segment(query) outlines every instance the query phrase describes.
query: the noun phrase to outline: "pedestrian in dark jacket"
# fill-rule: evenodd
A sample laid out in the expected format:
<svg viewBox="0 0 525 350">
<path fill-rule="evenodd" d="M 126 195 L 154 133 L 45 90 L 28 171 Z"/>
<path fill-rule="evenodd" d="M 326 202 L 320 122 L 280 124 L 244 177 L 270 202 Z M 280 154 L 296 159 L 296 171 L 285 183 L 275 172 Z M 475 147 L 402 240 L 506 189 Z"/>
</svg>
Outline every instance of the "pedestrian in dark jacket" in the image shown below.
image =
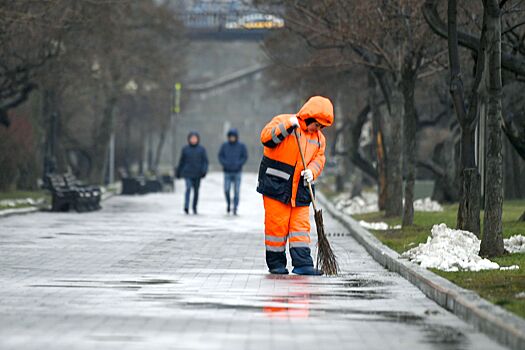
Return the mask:
<svg viewBox="0 0 525 350">
<path fill-rule="evenodd" d="M 199 192 L 200 180 L 205 177 L 208 170 L 208 160 L 205 148 L 200 145 L 200 135 L 196 132 L 190 132 L 188 136 L 188 144 L 182 150 L 178 166 L 176 170 L 176 177 L 185 179 L 186 188 L 184 206 L 184 210 L 187 215 L 189 212 L 189 206 L 191 190 L 193 187 L 193 203 L 192 207 L 194 214 L 197 214 L 197 207 Z"/>
<path fill-rule="evenodd" d="M 242 168 L 248 159 L 248 155 L 246 147 L 243 143 L 239 142 L 239 137 L 237 129 L 233 128 L 229 130 L 227 135 L 228 139 L 221 147 L 218 155 L 220 163 L 222 164 L 224 172 L 224 189 L 227 205 L 227 213 L 230 213 L 231 209 L 231 204 L 230 193 L 232 184 L 234 185 L 233 214 L 237 216 L 237 212 L 239 201 L 239 197 L 241 178 Z"/>
</svg>

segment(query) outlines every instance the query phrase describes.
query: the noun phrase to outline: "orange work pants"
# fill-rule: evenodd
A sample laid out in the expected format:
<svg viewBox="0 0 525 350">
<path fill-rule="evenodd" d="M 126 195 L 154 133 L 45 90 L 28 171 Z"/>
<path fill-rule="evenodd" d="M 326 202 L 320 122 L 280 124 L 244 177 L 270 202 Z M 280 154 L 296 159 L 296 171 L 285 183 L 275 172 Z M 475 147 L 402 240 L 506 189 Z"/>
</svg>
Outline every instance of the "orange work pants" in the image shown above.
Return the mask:
<svg viewBox="0 0 525 350">
<path fill-rule="evenodd" d="M 266 259 L 269 269 L 280 267 L 286 267 L 286 243 L 289 241 L 290 254 L 292 258 L 292 264 L 294 267 L 313 266 L 313 262 L 310 253 L 310 235 L 309 206 L 292 207 L 291 204 L 286 204 L 266 196 L 263 196 L 265 212 L 265 235 Z"/>
</svg>

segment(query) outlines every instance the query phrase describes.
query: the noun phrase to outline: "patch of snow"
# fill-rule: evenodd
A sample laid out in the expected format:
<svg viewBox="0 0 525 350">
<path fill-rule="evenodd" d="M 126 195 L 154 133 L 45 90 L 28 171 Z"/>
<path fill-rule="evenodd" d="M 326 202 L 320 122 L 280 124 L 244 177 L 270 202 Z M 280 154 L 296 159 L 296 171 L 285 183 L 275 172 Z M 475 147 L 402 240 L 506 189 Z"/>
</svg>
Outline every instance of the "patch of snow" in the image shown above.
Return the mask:
<svg viewBox="0 0 525 350">
<path fill-rule="evenodd" d="M 4 209 L 0 210 L 0 218 L 8 216 L 14 214 L 20 214 L 33 212 L 38 210 L 37 208 L 33 207 L 24 207 L 26 208 L 22 208 Z"/>
<path fill-rule="evenodd" d="M 430 197 L 427 197 L 423 199 L 418 199 L 414 201 L 414 209 L 415 211 L 428 212 L 441 212 L 443 211 L 443 207 L 437 202 L 432 200 Z"/>
<path fill-rule="evenodd" d="M 525 253 L 525 236 L 521 235 L 515 235 L 507 239 L 504 239 L 504 244 L 505 250 L 506 250 L 510 253 Z"/>
<path fill-rule="evenodd" d="M 520 267 L 517 265 L 512 265 L 510 266 L 504 266 L 500 267 L 500 270 L 518 270 Z"/>
<path fill-rule="evenodd" d="M 438 225 L 434 225 L 432 229 L 432 233 L 425 243 L 420 244 L 416 247 L 404 252 L 402 256 L 420 264 L 425 268 L 435 268 L 445 271 L 470 271 L 491 270 L 501 268 L 498 264 L 487 259 L 482 258 L 478 255 L 480 247 L 480 240 L 472 233 L 467 231 L 450 229 L 443 223 Z"/>
<path fill-rule="evenodd" d="M 7 207 L 15 207 L 21 205 L 28 205 L 33 206 L 38 205 L 43 203 L 44 199 L 42 198 L 35 200 L 32 198 L 25 198 L 23 199 L 10 199 L 0 200 L 0 206 Z"/>
<path fill-rule="evenodd" d="M 515 298 L 525 299 L 525 291 L 521 292 L 520 292 L 515 295 Z"/>
<path fill-rule="evenodd" d="M 351 198 L 349 198 L 348 194 L 342 194 L 338 196 L 334 199 L 335 205 L 337 209 L 342 211 L 346 214 L 349 215 L 366 213 L 375 212 L 379 211 L 377 200 L 377 194 L 364 192 L 362 196 L 358 196 Z"/>
<path fill-rule="evenodd" d="M 367 229 L 378 230 L 401 229 L 401 225 L 389 226 L 387 223 L 383 222 L 367 222 L 362 220 L 358 222 L 361 226 Z"/>
<path fill-rule="evenodd" d="M 364 192 L 359 196 L 350 198 L 348 193 L 343 193 L 335 197 L 334 201 L 336 208 L 348 215 L 359 214 L 374 212 L 379 212 L 377 192 Z M 437 202 L 432 200 L 428 197 L 423 199 L 414 200 L 414 211 L 435 212 L 443 211 L 443 207 Z"/>
</svg>

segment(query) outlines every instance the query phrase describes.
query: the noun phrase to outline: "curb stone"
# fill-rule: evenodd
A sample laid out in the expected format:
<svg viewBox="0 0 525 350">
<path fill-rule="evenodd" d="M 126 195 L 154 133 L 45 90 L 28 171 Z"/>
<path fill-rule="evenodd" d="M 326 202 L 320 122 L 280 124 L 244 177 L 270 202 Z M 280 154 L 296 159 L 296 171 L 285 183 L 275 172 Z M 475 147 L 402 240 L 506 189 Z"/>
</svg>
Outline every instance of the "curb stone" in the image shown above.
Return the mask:
<svg viewBox="0 0 525 350">
<path fill-rule="evenodd" d="M 29 214 L 37 212 L 41 210 L 41 208 L 37 207 L 27 207 L 25 208 L 0 210 L 0 219 L 10 217 L 10 216 L 21 215 Z M 116 195 L 116 193 L 107 191 L 102 194 L 101 201 L 105 201 Z"/>
<path fill-rule="evenodd" d="M 323 194 L 318 192 L 317 199 L 330 214 L 339 221 L 349 230 L 351 235 L 360 243 L 375 260 L 389 270 L 399 274 L 421 290 L 426 296 L 498 342 L 513 349 L 525 350 L 525 320 L 487 301 L 474 292 L 460 287 L 413 262 L 401 258 L 399 254 L 379 241 L 376 237 L 362 227 L 354 219 L 338 210 Z"/>
<path fill-rule="evenodd" d="M 21 215 L 28 214 L 36 212 L 40 210 L 38 207 L 25 207 L 27 208 L 9 209 L 0 210 L 0 219 L 16 215 Z"/>
</svg>

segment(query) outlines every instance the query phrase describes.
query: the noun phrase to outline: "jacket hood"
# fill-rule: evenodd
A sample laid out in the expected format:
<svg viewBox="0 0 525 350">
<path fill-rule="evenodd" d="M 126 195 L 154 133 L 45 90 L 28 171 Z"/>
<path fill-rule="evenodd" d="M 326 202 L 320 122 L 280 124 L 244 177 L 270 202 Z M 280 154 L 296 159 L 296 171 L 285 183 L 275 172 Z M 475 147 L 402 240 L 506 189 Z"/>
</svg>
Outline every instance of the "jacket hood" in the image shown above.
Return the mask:
<svg viewBox="0 0 525 350">
<path fill-rule="evenodd" d="M 234 136 L 236 136 L 238 139 L 239 135 L 238 130 L 236 128 L 232 128 L 228 131 L 227 136 L 227 137 Z"/>
<path fill-rule="evenodd" d="M 188 144 L 189 143 L 189 139 L 193 136 L 196 136 L 198 139 L 197 145 L 198 144 L 200 143 L 200 136 L 198 132 L 196 131 L 190 131 L 187 137 Z"/>
<path fill-rule="evenodd" d="M 334 115 L 332 102 L 327 98 L 320 96 L 313 96 L 303 105 L 297 115 L 298 118 L 304 121 L 310 118 L 314 119 L 319 123 L 324 126 L 332 126 L 334 119 Z"/>
</svg>

